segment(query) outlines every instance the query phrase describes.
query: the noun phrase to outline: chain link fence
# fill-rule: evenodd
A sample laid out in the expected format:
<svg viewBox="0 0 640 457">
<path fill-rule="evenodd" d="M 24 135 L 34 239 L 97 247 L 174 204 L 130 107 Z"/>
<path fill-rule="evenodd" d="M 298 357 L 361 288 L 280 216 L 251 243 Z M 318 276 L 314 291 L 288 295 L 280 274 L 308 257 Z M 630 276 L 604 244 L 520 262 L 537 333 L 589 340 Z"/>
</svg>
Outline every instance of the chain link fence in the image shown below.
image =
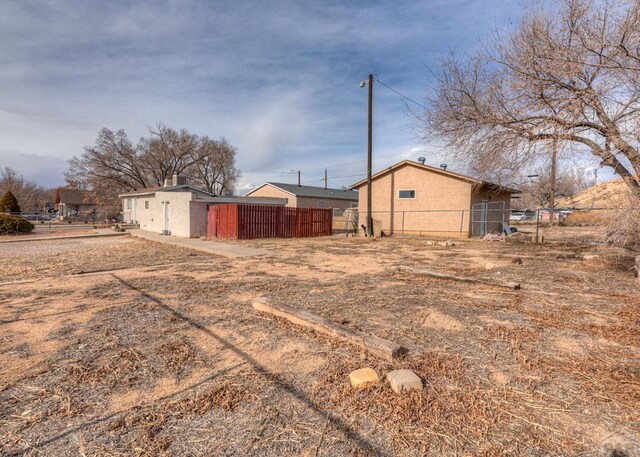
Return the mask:
<svg viewBox="0 0 640 457">
<path fill-rule="evenodd" d="M 470 210 L 441 209 L 431 209 L 407 211 L 373 211 L 374 233 L 378 236 L 424 236 L 443 237 L 455 239 L 482 238 L 488 235 L 504 235 L 509 236 L 516 232 L 541 240 L 544 235 L 561 240 L 565 234 L 575 234 L 584 233 L 584 242 L 592 242 L 595 238 L 595 228 L 600 226 L 603 220 L 612 218 L 614 213 L 620 209 L 606 208 L 590 209 L 548 208 L 518 209 L 506 208 L 504 202 L 481 202 L 472 206 Z M 337 233 L 356 233 L 362 235 L 366 224 L 366 213 L 358 213 L 358 209 L 348 209 L 340 216 L 333 216 L 333 230 Z"/>
</svg>

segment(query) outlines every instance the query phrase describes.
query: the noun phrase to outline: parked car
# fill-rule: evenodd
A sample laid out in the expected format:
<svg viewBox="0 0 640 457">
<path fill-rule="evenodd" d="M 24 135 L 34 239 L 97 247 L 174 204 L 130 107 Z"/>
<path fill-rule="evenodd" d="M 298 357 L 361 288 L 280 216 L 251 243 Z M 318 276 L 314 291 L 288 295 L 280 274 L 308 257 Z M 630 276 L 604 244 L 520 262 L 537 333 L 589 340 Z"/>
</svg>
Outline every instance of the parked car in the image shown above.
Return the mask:
<svg viewBox="0 0 640 457">
<path fill-rule="evenodd" d="M 509 220 L 512 221 L 522 221 L 526 219 L 526 216 L 524 212 L 512 212 L 510 215 Z"/>
</svg>

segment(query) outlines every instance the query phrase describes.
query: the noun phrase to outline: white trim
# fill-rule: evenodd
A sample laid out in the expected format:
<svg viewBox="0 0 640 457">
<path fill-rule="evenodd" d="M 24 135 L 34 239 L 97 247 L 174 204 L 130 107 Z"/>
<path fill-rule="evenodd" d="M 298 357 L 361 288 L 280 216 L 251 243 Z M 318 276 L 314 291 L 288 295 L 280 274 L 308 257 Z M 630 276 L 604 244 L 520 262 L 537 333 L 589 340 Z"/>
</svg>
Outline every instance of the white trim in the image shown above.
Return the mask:
<svg viewBox="0 0 640 457">
<path fill-rule="evenodd" d="M 417 195 L 417 193 L 416 189 L 399 189 L 398 191 L 397 198 L 400 199 L 404 200 L 409 199 L 416 199 Z M 413 192 L 414 197 L 400 197 L 400 192 Z"/>
</svg>

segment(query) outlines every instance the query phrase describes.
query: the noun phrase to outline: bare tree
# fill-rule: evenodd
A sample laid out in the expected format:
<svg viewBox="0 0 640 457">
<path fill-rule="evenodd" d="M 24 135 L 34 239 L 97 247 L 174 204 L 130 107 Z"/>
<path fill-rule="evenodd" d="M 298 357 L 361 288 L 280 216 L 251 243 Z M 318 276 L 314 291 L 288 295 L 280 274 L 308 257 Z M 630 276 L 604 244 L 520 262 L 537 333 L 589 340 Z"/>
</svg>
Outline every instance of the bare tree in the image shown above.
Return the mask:
<svg viewBox="0 0 640 457">
<path fill-rule="evenodd" d="M 475 168 L 489 169 L 503 163 L 522 169 L 548 153 L 550 141 L 575 144 L 599 159 L 601 165 L 610 167 L 623 178 L 635 196 L 640 197 L 640 3 L 630 0 L 597 2 L 593 0 L 564 0 L 558 9 L 536 8 L 529 10 L 519 25 L 507 33 L 496 33 L 486 49 L 464 60 L 453 57 L 445 61 L 437 77 L 437 86 L 427 109 L 418 116 L 422 122 L 424 139 L 442 141 L 456 158 L 474 162 Z"/>
<path fill-rule="evenodd" d="M 170 177 L 176 174 L 182 174 L 199 160 L 198 152 L 199 140 L 198 136 L 183 129 L 179 131 L 173 130 L 158 122 L 155 128 L 149 128 L 150 137 L 140 139 L 137 148 L 140 159 L 143 163 L 154 185 L 160 185 L 166 177 Z"/>
<path fill-rule="evenodd" d="M 542 165 L 535 169 L 535 176 L 519 185 L 519 188 L 522 192 L 522 197 L 512 206 L 522 208 L 547 208 L 551 206 L 552 188 L 551 182 L 552 180 L 551 172 L 549 167 Z M 559 166 L 556 173 L 554 190 L 557 197 L 564 197 L 573 195 L 591 186 L 584 169 L 578 169 L 569 167 Z M 554 204 L 557 206 L 557 200 Z"/>
<path fill-rule="evenodd" d="M 83 153 L 69 161 L 69 168 L 65 175 L 67 182 L 74 186 L 91 190 L 99 204 L 112 204 L 117 201 L 117 195 L 123 192 L 161 186 L 166 178 L 170 178 L 175 174 L 183 174 L 189 176 L 193 184 L 216 194 L 231 193 L 235 181 L 239 176 L 239 171 L 235 167 L 236 149 L 224 139 L 216 141 L 190 133 L 185 130 L 176 131 L 162 124 L 149 129 L 149 136 L 141 139 L 134 145 L 123 130 L 114 132 L 106 128 L 101 129 L 95 144 L 85 148 Z"/>
<path fill-rule="evenodd" d="M 15 170 L 9 167 L 0 169 L 0 196 L 8 191 L 15 195 L 23 212 L 34 212 L 43 210 L 49 193 L 42 187 L 26 179 Z"/>
<path fill-rule="evenodd" d="M 207 137 L 201 137 L 196 154 L 197 159 L 191 169 L 189 175 L 193 184 L 217 195 L 227 195 L 233 193 L 234 186 L 240 175 L 240 171 L 234 167 L 237 149 L 230 144 L 224 137 L 219 140 L 213 140 Z"/>
<path fill-rule="evenodd" d="M 80 156 L 72 158 L 69 162 L 69 169 L 65 174 L 67 182 L 81 187 L 102 188 L 105 182 L 118 189 L 135 190 L 148 187 L 153 182 L 141 158 L 141 154 L 129 139 L 123 129 L 115 132 L 103 127 L 99 133 L 95 145 L 86 147 Z"/>
</svg>

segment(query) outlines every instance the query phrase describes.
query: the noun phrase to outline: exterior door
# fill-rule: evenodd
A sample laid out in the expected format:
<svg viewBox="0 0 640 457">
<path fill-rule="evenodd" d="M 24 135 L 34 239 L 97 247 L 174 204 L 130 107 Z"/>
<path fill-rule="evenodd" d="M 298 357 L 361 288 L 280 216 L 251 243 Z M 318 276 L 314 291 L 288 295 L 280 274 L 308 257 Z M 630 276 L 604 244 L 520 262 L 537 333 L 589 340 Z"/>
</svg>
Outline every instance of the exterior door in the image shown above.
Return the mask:
<svg viewBox="0 0 640 457">
<path fill-rule="evenodd" d="M 164 230 L 168 235 L 170 232 L 170 202 L 165 202 L 164 207 Z"/>
<path fill-rule="evenodd" d="M 131 218 L 132 222 L 136 222 L 137 220 L 137 203 L 138 199 L 136 198 L 130 200 L 132 200 L 131 214 Z"/>
</svg>

